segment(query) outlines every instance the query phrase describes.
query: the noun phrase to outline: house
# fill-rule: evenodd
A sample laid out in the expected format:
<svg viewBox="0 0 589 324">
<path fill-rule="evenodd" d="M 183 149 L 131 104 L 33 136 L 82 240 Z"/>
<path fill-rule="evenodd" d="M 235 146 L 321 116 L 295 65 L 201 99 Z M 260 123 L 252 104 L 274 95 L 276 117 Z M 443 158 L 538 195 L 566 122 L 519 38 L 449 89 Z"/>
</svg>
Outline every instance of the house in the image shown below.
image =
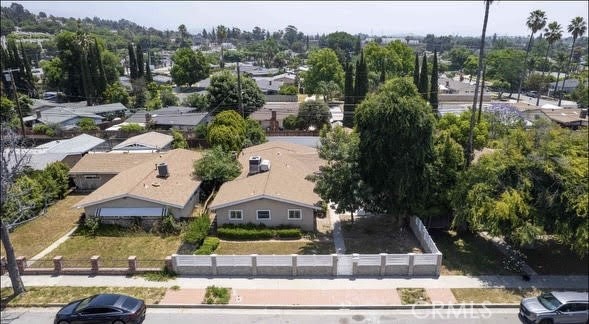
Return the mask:
<svg viewBox="0 0 589 324">
<path fill-rule="evenodd" d="M 263 107 L 253 113 L 248 117 L 257 121 L 261 124 L 262 128 L 267 129 L 275 130 L 279 129 L 283 127 L 283 121 L 287 116 L 292 115 L 298 115 L 299 107 L 298 102 L 266 102 Z"/>
<path fill-rule="evenodd" d="M 215 212 L 218 225 L 255 223 L 270 226 L 288 225 L 300 227 L 303 231 L 315 231 L 315 213 L 321 209 L 321 198 L 313 191 L 314 183 L 306 179 L 307 176 L 319 171 L 319 167 L 323 164 L 315 148 L 290 143 L 273 141 L 244 149 L 239 156 L 239 161 L 242 166 L 242 173 L 237 178 L 222 185 L 209 208 Z"/>
<path fill-rule="evenodd" d="M 141 110 L 130 116 L 125 122 L 128 123 L 148 124 L 157 129 L 168 129 L 175 128 L 183 130 L 192 130 L 199 124 L 208 122 L 210 115 L 206 112 L 195 112 L 197 108 L 191 107 L 185 107 L 171 106 L 169 107 L 163 108 L 151 111 Z M 115 130 L 115 128 L 111 128 L 107 130 Z"/>
<path fill-rule="evenodd" d="M 144 152 L 157 152 L 166 150 L 170 149 L 173 138 L 171 135 L 164 134 L 156 132 L 148 132 L 142 134 L 131 137 L 119 144 L 113 147 L 111 151 Z"/>
<path fill-rule="evenodd" d="M 126 170 L 150 160 L 153 160 L 163 153 L 127 154 L 113 154 L 102 152 L 98 153 L 90 153 L 85 155 L 70 169 L 69 174 L 73 180 L 78 190 L 94 190 L 100 187 L 122 171 Z"/>
<path fill-rule="evenodd" d="M 74 166 L 86 153 L 98 147 L 105 142 L 105 140 L 85 134 L 80 135 L 69 139 L 56 140 L 28 149 L 22 148 L 18 154 L 26 154 L 30 156 L 27 166 L 35 170 L 43 170 L 48 164 L 59 161 L 63 162 L 65 164 L 70 168 Z"/>
<path fill-rule="evenodd" d="M 120 103 L 91 106 L 86 106 L 85 102 L 56 104 L 57 106 L 51 107 L 52 103 L 38 102 L 38 105 L 36 105 L 35 116 L 28 117 L 26 121 L 30 124 L 38 123 L 49 124 L 57 124 L 64 129 L 69 129 L 77 127 L 77 123 L 84 118 L 89 118 L 93 120 L 96 125 L 100 124 L 110 117 L 123 117 L 128 109 Z"/>
<path fill-rule="evenodd" d="M 151 224 L 165 216 L 171 214 L 177 219 L 190 217 L 198 200 L 201 182 L 192 175 L 194 162 L 202 157 L 201 153 L 183 149 L 176 149 L 121 172 L 73 206 L 83 208 L 86 215 L 99 217 L 102 223 L 114 223 L 124 225 L 133 224 L 134 218 L 138 217 L 142 224 Z"/>
<path fill-rule="evenodd" d="M 278 94 L 280 88 L 283 84 L 284 83 L 280 81 L 276 81 L 271 77 L 253 77 L 253 79 L 264 94 L 269 95 Z"/>
<path fill-rule="evenodd" d="M 587 116 L 587 109 L 541 109 L 542 112 L 547 118 L 563 127 L 567 127 L 569 128 L 576 129 L 580 127 L 587 127 L 589 124 L 589 120 Z"/>
<path fill-rule="evenodd" d="M 561 81 L 558 82 L 558 89 L 555 89 L 556 85 L 557 85 L 555 81 L 549 84 L 548 93 L 553 93 L 556 91 L 564 91 L 564 93 L 570 93 L 574 91 L 578 86 L 579 84 L 579 80 L 575 79 L 566 79 L 568 80 L 564 80 L 564 89 L 563 86 L 563 82 Z"/>
<path fill-rule="evenodd" d="M 294 85 L 296 81 L 296 75 L 293 73 L 282 73 L 284 74 L 280 74 L 273 77 L 273 81 L 278 82 L 282 82 L 282 84 L 289 84 Z"/>
</svg>

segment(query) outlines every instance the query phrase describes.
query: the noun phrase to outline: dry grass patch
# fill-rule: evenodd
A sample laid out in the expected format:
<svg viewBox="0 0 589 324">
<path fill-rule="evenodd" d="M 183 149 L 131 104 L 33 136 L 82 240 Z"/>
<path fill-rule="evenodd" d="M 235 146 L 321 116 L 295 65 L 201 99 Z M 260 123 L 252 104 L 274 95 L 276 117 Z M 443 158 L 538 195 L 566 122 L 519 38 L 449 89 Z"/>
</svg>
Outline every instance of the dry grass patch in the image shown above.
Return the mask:
<svg viewBox="0 0 589 324">
<path fill-rule="evenodd" d="M 394 218 L 386 215 L 376 215 L 359 218 L 355 217 L 355 222 L 352 224 L 349 216 L 339 215 L 342 222 L 342 229 L 347 253 L 375 254 L 382 253 L 398 254 L 409 253 L 423 253 L 422 247 L 408 225 L 398 230 L 393 223 Z"/>
<path fill-rule="evenodd" d="M 453 288 L 451 290 L 455 297 L 458 303 L 519 303 L 523 297 L 524 298 L 535 296 L 542 294 L 544 292 L 551 291 L 554 289 L 540 289 L 532 288 L 528 289 L 506 288 Z"/>
<path fill-rule="evenodd" d="M 424 288 L 397 288 L 397 291 L 400 297 L 402 304 L 428 304 L 432 302 L 430 300 Z"/>
<path fill-rule="evenodd" d="M 221 241 L 214 253 L 221 255 L 242 255 L 257 254 L 270 255 L 274 254 L 278 255 L 293 254 L 329 254 L 334 253 L 334 248 L 332 243 L 328 241 L 310 240 L 304 240 L 290 241 L 283 241 L 269 240 L 261 242 L 262 241 Z"/>
<path fill-rule="evenodd" d="M 58 201 L 48 209 L 46 214 L 36 219 L 18 227 L 11 233 L 10 237 L 17 256 L 24 256 L 29 259 L 35 255 L 42 251 L 73 228 L 74 228 L 81 215 L 81 210 L 72 208 L 72 206 L 83 199 L 86 195 L 70 194 L 63 199 Z M 4 247 L 1 245 L 0 254 L 5 255 Z"/>
<path fill-rule="evenodd" d="M 104 293 L 116 293 L 128 295 L 137 298 L 142 299 L 148 304 L 158 304 L 165 294 L 166 288 L 130 287 L 76 287 L 65 286 L 61 287 L 29 287 L 26 292 L 7 302 L 7 306 L 39 304 L 42 305 L 52 303 L 68 303 L 75 300 L 84 298 L 95 294 Z M 2 296 L 2 303 L 4 304 L 5 299 L 12 295 L 12 288 L 2 288 L 1 292 Z"/>
</svg>

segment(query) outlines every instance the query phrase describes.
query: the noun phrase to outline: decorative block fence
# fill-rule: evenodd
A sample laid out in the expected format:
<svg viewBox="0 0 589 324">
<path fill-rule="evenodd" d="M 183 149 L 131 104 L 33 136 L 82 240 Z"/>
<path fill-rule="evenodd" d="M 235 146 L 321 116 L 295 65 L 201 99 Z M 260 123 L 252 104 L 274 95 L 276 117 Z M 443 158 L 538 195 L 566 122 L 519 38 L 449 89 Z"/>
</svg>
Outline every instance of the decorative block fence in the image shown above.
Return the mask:
<svg viewBox="0 0 589 324">
<path fill-rule="evenodd" d="M 442 254 L 438 249 L 421 221 L 416 217 L 411 217 L 410 222 L 410 227 L 426 252 L 422 254 L 345 254 L 317 255 L 198 255 L 175 255 L 169 256 L 162 262 L 160 267 L 139 267 L 140 263 L 135 256 L 130 256 L 126 261 L 127 267 L 105 267 L 99 256 L 93 256 L 87 261 L 88 267 L 63 267 L 69 262 L 60 256 L 56 256 L 51 260 L 37 260 L 40 264 L 47 265 L 53 264 L 53 267 L 29 267 L 26 258 L 22 257 L 17 258 L 17 266 L 21 274 L 46 274 L 57 275 L 61 274 L 110 275 L 128 275 L 159 271 L 164 267 L 180 275 L 213 276 L 278 277 L 323 277 L 352 276 L 357 277 L 368 276 L 372 277 L 377 276 L 383 277 L 390 276 L 420 276 L 435 277 L 439 275 L 442 261 Z M 2 274 L 6 269 L 6 262 L 3 257 L 0 263 Z"/>
</svg>

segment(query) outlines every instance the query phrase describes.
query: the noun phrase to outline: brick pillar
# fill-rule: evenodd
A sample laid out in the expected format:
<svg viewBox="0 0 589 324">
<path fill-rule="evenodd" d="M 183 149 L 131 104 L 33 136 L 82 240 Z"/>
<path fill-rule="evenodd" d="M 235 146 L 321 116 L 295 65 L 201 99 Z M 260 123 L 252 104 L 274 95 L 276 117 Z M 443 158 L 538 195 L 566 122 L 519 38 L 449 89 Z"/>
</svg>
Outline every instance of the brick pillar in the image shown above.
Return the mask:
<svg viewBox="0 0 589 324">
<path fill-rule="evenodd" d="M 414 265 L 415 253 L 408 253 L 409 257 L 409 261 L 408 274 L 406 275 L 411 276 L 413 275 Z"/>
<path fill-rule="evenodd" d="M 252 272 L 252 276 L 257 276 L 257 254 L 252 254 L 251 256 Z"/>
<path fill-rule="evenodd" d="M 132 274 L 136 272 L 137 266 L 137 257 L 135 256 L 129 256 L 128 259 L 128 272 Z"/>
<path fill-rule="evenodd" d="M 297 276 L 297 254 L 293 254 L 291 255 L 292 261 L 292 276 Z"/>
<path fill-rule="evenodd" d="M 337 272 L 338 258 L 337 254 L 332 254 L 332 274 L 333 276 L 337 276 Z"/>
<path fill-rule="evenodd" d="M 442 262 L 442 254 L 443 253 L 440 252 L 436 253 L 437 259 L 436 264 L 436 268 L 435 275 L 438 276 L 440 275 L 441 268 Z"/>
<path fill-rule="evenodd" d="M 61 256 L 55 256 L 53 259 L 54 271 L 57 275 L 58 274 L 62 271 L 63 267 L 63 257 Z"/>
<path fill-rule="evenodd" d="M 99 270 L 99 262 L 100 256 L 97 255 L 93 255 L 90 260 L 91 266 L 91 270 L 93 273 L 97 273 Z"/>
<path fill-rule="evenodd" d="M 173 260 L 173 256 L 166 256 L 165 259 L 165 268 L 170 272 L 176 272 L 174 268 Z"/>
<path fill-rule="evenodd" d="M 387 254 L 385 253 L 380 253 L 381 260 L 380 269 L 380 276 L 385 276 L 386 270 L 386 258 Z"/>
<path fill-rule="evenodd" d="M 217 255 L 215 254 L 213 254 L 209 257 L 211 257 L 211 274 L 215 276 L 217 275 Z"/>
<path fill-rule="evenodd" d="M 0 275 L 4 275 L 7 271 L 7 261 L 5 257 L 1 257 L 0 260 Z"/>
<path fill-rule="evenodd" d="M 27 257 L 21 256 L 16 258 L 17 266 L 20 274 L 23 274 L 26 267 L 27 267 L 26 258 Z"/>
<path fill-rule="evenodd" d="M 354 253 L 353 255 L 352 253 L 352 274 L 353 276 L 357 276 L 358 274 L 358 268 L 359 254 Z"/>
</svg>

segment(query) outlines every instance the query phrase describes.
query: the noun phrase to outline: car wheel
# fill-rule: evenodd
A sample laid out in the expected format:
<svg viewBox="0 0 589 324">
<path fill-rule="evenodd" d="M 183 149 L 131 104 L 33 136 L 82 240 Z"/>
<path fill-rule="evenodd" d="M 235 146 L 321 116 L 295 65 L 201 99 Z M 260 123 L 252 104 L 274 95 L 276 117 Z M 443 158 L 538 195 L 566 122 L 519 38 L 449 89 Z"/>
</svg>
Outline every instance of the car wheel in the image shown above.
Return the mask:
<svg viewBox="0 0 589 324">
<path fill-rule="evenodd" d="M 539 324 L 553 324 L 553 320 L 551 319 L 544 319 L 540 321 Z"/>
</svg>

